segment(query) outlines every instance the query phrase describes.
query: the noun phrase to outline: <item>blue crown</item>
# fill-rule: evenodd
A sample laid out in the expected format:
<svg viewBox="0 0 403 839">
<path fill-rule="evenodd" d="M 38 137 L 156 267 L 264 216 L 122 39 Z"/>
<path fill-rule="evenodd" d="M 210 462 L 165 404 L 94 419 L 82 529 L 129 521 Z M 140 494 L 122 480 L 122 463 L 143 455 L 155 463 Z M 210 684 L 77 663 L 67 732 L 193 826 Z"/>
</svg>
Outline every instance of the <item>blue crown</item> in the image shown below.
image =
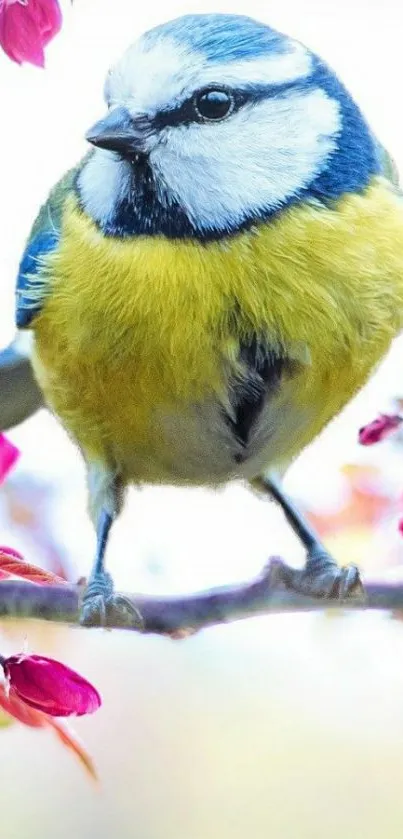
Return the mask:
<svg viewBox="0 0 403 839">
<path fill-rule="evenodd" d="M 147 32 L 144 37 L 151 45 L 163 37 L 167 35 L 179 44 L 186 46 L 194 51 L 202 52 L 211 62 L 218 63 L 252 58 L 285 51 L 287 38 L 264 24 L 256 21 L 249 17 L 229 14 L 189 14 L 160 25 Z"/>
</svg>

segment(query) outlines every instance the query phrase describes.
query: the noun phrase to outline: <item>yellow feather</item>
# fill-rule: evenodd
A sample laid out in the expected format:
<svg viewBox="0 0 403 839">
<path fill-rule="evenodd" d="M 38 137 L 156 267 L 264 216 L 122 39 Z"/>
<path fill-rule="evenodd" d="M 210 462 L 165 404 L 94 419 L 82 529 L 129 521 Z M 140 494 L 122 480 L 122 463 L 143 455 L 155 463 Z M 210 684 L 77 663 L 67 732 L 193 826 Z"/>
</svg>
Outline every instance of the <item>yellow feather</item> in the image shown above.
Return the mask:
<svg viewBox="0 0 403 839">
<path fill-rule="evenodd" d="M 280 214 L 275 220 L 234 237 L 207 244 L 146 236 L 123 240 L 106 238 L 69 198 L 64 214 L 59 251 L 45 259 L 51 291 L 35 324 L 35 371 L 49 402 L 89 459 L 127 464 L 134 449 L 138 455 L 136 470 L 127 469 L 126 480 L 163 481 L 170 454 L 157 417 L 162 413 L 185 413 L 190 405 L 217 396 L 224 402 L 228 377 L 236 368 L 239 341 L 255 333 L 300 362 L 301 374 L 287 382 L 288 400 L 308 419 L 297 436 L 287 433 L 287 416 L 275 460 L 288 461 L 315 436 L 363 384 L 402 326 L 403 298 L 403 203 L 387 181 L 378 177 L 363 195 L 347 195 L 331 209 L 301 203 Z"/>
</svg>

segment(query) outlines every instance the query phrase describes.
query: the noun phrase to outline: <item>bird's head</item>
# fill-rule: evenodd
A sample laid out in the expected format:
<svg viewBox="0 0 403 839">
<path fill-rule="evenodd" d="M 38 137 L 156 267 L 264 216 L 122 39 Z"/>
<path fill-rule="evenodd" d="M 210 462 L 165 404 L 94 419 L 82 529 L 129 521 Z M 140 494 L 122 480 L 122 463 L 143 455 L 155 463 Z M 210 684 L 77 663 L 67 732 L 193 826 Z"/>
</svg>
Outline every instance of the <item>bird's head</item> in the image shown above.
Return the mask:
<svg viewBox="0 0 403 839">
<path fill-rule="evenodd" d="M 161 234 L 171 237 L 219 238 L 266 218 L 299 198 L 333 199 L 346 192 L 363 188 L 378 166 L 375 144 L 357 107 L 331 70 L 303 45 L 248 17 L 222 14 L 187 15 L 149 31 L 133 44 L 108 74 L 104 91 L 109 113 L 89 130 L 86 138 L 95 148 L 77 180 L 82 207 L 108 235 Z"/>
</svg>

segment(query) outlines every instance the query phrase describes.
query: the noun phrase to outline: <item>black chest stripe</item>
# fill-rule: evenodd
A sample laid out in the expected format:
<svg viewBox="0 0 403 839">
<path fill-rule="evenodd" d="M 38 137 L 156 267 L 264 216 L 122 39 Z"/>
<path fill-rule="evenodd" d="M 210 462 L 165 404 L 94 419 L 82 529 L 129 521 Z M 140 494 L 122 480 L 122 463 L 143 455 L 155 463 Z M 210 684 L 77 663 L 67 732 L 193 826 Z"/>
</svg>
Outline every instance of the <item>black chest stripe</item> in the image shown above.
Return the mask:
<svg viewBox="0 0 403 839">
<path fill-rule="evenodd" d="M 251 433 L 267 399 L 278 391 L 283 376 L 286 372 L 290 372 L 290 361 L 286 358 L 278 355 L 266 345 L 258 341 L 254 336 L 249 343 L 241 346 L 240 353 L 241 371 L 233 380 L 230 391 L 231 415 L 226 412 L 226 420 L 236 438 L 243 446 L 247 446 Z"/>
</svg>

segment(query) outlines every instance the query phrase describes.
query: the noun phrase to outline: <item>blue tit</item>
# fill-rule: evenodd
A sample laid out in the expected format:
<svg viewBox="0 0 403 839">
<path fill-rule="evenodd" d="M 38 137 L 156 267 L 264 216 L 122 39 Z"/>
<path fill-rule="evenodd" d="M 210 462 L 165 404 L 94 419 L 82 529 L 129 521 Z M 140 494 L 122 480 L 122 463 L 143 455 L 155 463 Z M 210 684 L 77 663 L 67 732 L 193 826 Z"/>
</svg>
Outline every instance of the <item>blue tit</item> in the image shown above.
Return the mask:
<svg viewBox="0 0 403 839">
<path fill-rule="evenodd" d="M 319 57 L 300 43 L 248 17 L 223 14 L 188 15 L 159 26 L 141 36 L 108 73 L 105 86 L 106 115 L 87 132 L 90 151 L 54 188 L 33 226 L 17 279 L 17 328 L 31 333 L 31 361 L 15 347 L 4 351 L 0 367 L 22 381 L 14 413 L 9 399 L 1 399 L 0 428 L 29 414 L 43 398 L 79 446 L 88 468 L 89 506 L 97 537 L 95 562 L 83 606 L 82 623 L 100 623 L 109 608 L 125 609 L 104 566 L 109 530 L 120 511 L 128 484 L 205 485 L 215 487 L 239 478 L 275 497 L 308 550 L 305 569 L 286 578 L 299 590 L 322 597 L 360 596 L 361 584 L 357 567 L 339 568 L 284 493 L 278 480 L 290 463 L 361 388 L 401 328 L 403 305 L 403 205 L 394 165 L 342 83 Z"/>
</svg>

